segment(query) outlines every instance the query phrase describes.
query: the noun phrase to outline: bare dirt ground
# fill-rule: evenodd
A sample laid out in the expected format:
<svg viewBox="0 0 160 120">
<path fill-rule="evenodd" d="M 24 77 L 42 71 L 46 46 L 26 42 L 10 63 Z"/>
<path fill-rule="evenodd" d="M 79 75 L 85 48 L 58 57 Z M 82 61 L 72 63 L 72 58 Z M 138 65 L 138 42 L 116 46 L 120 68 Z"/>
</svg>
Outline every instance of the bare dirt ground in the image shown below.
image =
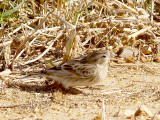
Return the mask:
<svg viewBox="0 0 160 120">
<path fill-rule="evenodd" d="M 48 119 L 61 120 L 63 119 L 68 120 L 90 120 L 109 119 L 113 120 L 136 119 L 138 120 L 151 119 L 157 120 L 160 119 L 159 113 L 160 107 L 160 93 L 159 89 L 160 85 L 160 64 L 156 63 L 147 63 L 138 65 L 132 64 L 123 64 L 119 65 L 112 62 L 111 61 L 107 79 L 106 80 L 96 85 L 88 87 L 75 87 L 76 91 L 73 89 L 66 91 L 62 91 L 55 88 L 49 88 L 48 90 L 43 82 L 34 82 L 24 83 L 23 81 L 19 81 L 15 79 L 10 82 L 0 81 L 2 82 L 1 87 L 0 103 L 4 103 L 0 105 L 0 119 L 21 120 L 36 120 L 50 120 Z M 79 92 L 80 91 L 85 92 L 86 95 Z"/>
</svg>

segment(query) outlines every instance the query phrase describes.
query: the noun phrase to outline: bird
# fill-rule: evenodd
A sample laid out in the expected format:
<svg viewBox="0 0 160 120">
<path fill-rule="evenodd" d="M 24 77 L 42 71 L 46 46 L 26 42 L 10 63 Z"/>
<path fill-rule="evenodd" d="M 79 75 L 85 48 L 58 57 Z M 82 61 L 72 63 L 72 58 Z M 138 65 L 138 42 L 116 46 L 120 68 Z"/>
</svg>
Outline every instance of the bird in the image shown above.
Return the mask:
<svg viewBox="0 0 160 120">
<path fill-rule="evenodd" d="M 83 57 L 80 57 L 72 59 L 66 62 L 59 66 L 57 66 L 44 70 L 42 70 L 39 74 L 44 77 L 49 78 L 47 79 L 53 80 L 57 82 L 60 82 L 65 89 L 67 89 L 71 87 L 80 86 L 89 86 L 97 83 L 105 79 L 107 75 L 108 69 L 108 65 L 111 56 L 114 56 L 113 53 L 108 50 L 97 50 L 99 51 L 94 51 Z"/>
</svg>

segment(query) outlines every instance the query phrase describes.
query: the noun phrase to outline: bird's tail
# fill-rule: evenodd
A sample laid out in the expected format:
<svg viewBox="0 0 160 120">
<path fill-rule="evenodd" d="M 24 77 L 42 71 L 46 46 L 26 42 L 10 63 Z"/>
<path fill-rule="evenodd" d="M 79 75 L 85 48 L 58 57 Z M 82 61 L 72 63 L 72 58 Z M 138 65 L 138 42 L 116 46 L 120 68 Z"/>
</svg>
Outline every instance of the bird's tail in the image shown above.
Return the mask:
<svg viewBox="0 0 160 120">
<path fill-rule="evenodd" d="M 33 81 L 37 82 L 41 82 L 46 80 L 44 78 L 45 76 L 45 72 L 44 74 L 41 70 L 40 72 L 32 73 L 21 78 L 21 81 L 26 82 L 35 82 Z"/>
</svg>

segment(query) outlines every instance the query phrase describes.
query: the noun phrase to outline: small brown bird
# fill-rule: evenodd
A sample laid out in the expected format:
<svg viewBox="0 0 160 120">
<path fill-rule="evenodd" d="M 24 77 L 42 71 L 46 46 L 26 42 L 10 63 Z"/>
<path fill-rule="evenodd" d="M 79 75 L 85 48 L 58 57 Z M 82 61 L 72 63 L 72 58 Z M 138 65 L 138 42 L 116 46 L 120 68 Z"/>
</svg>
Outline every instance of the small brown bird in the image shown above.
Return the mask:
<svg viewBox="0 0 160 120">
<path fill-rule="evenodd" d="M 114 54 L 107 50 L 99 51 L 97 51 L 93 52 L 86 56 L 85 57 L 72 59 L 68 61 L 60 66 L 54 67 L 50 69 L 42 71 L 41 72 L 40 74 L 43 76 L 52 80 L 60 82 L 64 87 L 65 88 L 67 88 L 77 86 L 87 86 L 95 84 L 105 79 L 107 75 L 108 69 L 108 63 L 110 59 L 110 55 L 111 56 Z"/>
</svg>

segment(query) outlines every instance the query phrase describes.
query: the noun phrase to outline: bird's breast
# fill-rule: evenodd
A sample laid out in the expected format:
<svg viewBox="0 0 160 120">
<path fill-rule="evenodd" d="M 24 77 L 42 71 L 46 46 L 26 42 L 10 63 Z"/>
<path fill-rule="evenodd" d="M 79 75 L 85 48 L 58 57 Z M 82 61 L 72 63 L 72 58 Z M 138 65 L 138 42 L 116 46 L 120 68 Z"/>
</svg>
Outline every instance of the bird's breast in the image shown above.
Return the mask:
<svg viewBox="0 0 160 120">
<path fill-rule="evenodd" d="M 108 65 L 99 65 L 98 64 L 97 68 L 96 72 L 97 70 L 97 75 L 96 79 L 100 81 L 105 79 L 107 75 L 108 69 Z"/>
</svg>

